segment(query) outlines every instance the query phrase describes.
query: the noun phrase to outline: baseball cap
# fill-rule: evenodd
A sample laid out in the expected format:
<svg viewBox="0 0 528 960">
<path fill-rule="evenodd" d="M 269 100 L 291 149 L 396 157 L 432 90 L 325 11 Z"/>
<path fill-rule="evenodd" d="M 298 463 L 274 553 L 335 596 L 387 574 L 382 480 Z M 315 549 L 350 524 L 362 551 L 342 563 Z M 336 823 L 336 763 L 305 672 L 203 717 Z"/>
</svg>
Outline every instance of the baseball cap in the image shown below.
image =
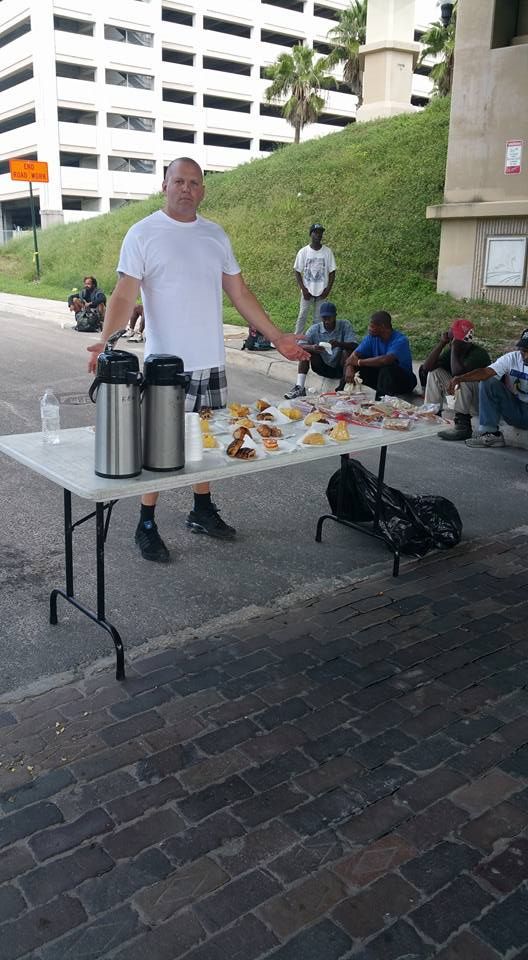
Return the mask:
<svg viewBox="0 0 528 960">
<path fill-rule="evenodd" d="M 314 223 L 310 226 L 309 231 L 310 236 L 315 230 L 319 230 L 323 232 L 325 231 L 325 228 L 319 223 Z"/>
<path fill-rule="evenodd" d="M 523 330 L 520 338 L 516 345 L 518 349 L 528 350 L 528 327 L 524 330 Z"/>
<path fill-rule="evenodd" d="M 454 340 L 461 341 L 470 341 L 473 337 L 474 325 L 470 320 L 463 318 L 457 318 L 451 323 L 450 330 Z"/>
<path fill-rule="evenodd" d="M 326 301 L 321 304 L 319 313 L 321 318 L 322 317 L 336 316 L 337 312 L 334 302 Z"/>
</svg>

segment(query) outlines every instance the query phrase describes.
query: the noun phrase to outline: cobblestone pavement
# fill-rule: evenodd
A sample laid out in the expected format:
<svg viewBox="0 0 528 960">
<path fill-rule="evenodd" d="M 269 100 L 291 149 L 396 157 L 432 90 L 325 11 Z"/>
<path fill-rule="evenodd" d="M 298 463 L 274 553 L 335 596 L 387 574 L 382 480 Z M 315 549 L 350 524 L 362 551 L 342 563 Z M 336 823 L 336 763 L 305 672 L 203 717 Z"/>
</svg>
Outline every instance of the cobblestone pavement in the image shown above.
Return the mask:
<svg viewBox="0 0 528 960">
<path fill-rule="evenodd" d="M 1 707 L 0 950 L 1 959 L 64 960 L 259 960 L 397 960 L 492 960 L 528 959 L 528 731 L 527 532 L 521 530 L 408 565 L 397 580 L 380 575 L 321 600 L 243 624 L 232 632 L 154 654 L 130 664 L 126 684 L 107 674 Z"/>
</svg>

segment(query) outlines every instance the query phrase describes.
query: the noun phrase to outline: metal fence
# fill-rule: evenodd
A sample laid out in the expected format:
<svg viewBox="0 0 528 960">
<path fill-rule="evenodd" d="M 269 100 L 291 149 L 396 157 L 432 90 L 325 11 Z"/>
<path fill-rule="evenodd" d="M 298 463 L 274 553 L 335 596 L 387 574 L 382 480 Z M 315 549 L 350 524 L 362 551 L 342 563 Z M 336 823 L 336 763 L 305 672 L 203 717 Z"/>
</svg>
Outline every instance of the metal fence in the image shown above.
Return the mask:
<svg viewBox="0 0 528 960">
<path fill-rule="evenodd" d="M 31 232 L 31 228 L 18 228 L 10 229 L 0 228 L 0 245 L 4 245 L 11 240 L 21 236 L 24 232 Z"/>
</svg>

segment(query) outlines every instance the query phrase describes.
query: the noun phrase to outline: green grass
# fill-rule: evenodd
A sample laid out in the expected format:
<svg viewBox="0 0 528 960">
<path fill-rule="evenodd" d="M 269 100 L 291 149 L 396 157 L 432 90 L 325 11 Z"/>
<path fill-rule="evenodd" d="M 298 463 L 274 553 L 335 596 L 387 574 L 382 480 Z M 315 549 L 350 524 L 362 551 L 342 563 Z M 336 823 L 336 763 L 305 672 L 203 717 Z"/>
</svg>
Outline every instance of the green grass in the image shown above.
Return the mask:
<svg viewBox="0 0 528 960">
<path fill-rule="evenodd" d="M 425 220 L 426 205 L 442 201 L 448 136 L 449 101 L 437 100 L 421 113 L 349 127 L 319 139 L 280 149 L 267 159 L 254 161 L 225 173 L 209 175 L 202 213 L 226 227 L 247 281 L 279 327 L 292 330 L 298 309 L 298 297 L 292 269 L 296 250 L 308 241 L 308 224 L 321 221 L 326 227 L 325 238 L 337 257 L 337 278 L 332 294 L 340 316 L 348 317 L 362 333 L 373 310 L 386 309 L 392 313 L 397 326 L 409 333 L 416 356 L 421 356 L 454 316 L 467 315 L 478 325 L 478 338 L 496 352 L 511 341 L 528 322 L 527 312 L 481 301 L 463 302 L 435 292 L 440 229 L 439 222 Z M 52 227 L 40 233 L 41 283 L 33 282 L 32 237 L 28 235 L 0 248 L 0 288 L 6 292 L 63 299 L 86 273 L 94 274 L 107 293 L 113 288 L 120 244 L 129 225 L 161 206 L 163 198 L 159 195 L 82 223 Z M 243 323 L 228 303 L 224 313 L 227 322 Z"/>
</svg>

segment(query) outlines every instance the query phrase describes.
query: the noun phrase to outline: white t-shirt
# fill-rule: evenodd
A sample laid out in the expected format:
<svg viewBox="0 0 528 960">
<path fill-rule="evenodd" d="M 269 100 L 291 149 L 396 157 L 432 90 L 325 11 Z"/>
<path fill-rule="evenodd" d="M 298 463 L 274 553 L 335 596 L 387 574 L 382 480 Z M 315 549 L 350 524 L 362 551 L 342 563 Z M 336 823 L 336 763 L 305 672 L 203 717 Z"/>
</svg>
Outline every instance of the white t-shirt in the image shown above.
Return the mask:
<svg viewBox="0 0 528 960">
<path fill-rule="evenodd" d="M 218 225 L 200 216 L 193 222 L 176 221 L 160 210 L 133 225 L 124 238 L 117 270 L 140 280 L 145 319 L 145 355 L 163 353 L 182 357 L 186 371 L 225 365 L 222 304 L 222 274 L 237 275 L 240 269 L 225 231 Z"/>
<path fill-rule="evenodd" d="M 318 297 L 328 284 L 329 273 L 335 271 L 336 267 L 335 259 L 332 250 L 324 245 L 318 250 L 314 250 L 310 244 L 298 250 L 294 265 L 294 270 L 302 275 L 304 284 L 312 296 Z"/>
<path fill-rule="evenodd" d="M 500 357 L 494 362 L 490 364 L 490 368 L 493 369 L 499 378 L 505 377 L 505 384 L 512 394 L 522 402 L 528 403 L 528 364 L 524 361 L 523 356 L 520 351 L 513 351 Z"/>
</svg>

